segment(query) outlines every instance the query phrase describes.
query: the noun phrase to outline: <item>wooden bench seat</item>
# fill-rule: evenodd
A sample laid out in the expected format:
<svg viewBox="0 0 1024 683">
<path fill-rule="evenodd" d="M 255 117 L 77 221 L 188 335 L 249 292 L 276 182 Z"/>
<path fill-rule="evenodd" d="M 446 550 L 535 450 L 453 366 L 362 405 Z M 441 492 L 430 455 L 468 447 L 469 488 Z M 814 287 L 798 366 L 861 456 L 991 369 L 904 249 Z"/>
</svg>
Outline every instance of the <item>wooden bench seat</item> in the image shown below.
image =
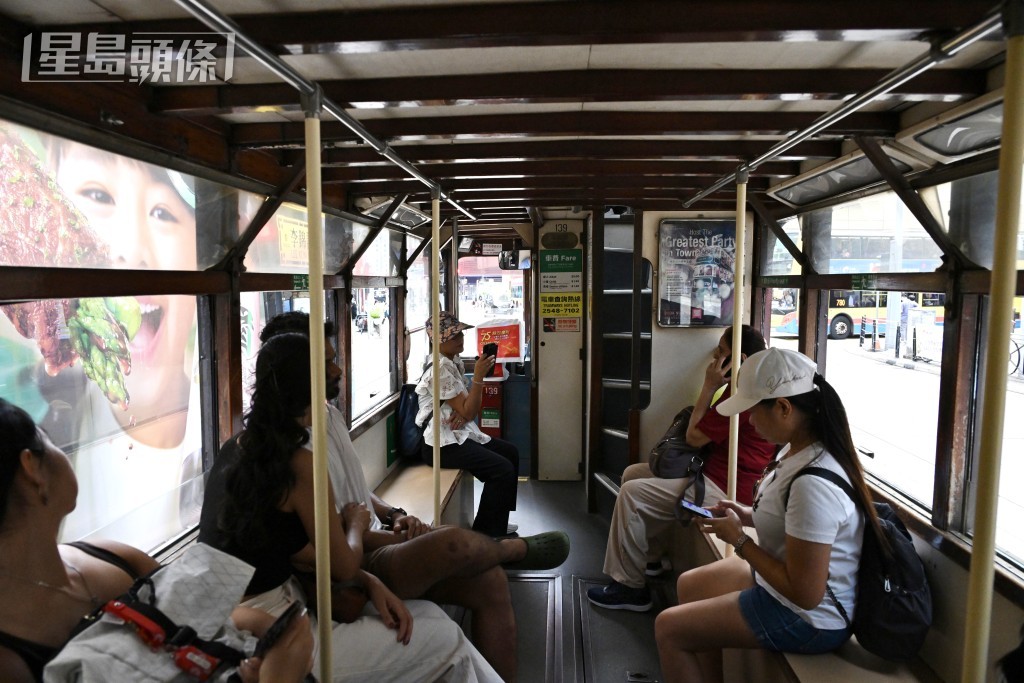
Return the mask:
<svg viewBox="0 0 1024 683">
<path fill-rule="evenodd" d="M 433 477 L 432 468 L 425 464 L 398 465 L 374 491 L 379 497 L 390 504 L 401 507 L 429 525 L 434 521 Z M 441 518 L 438 525 L 444 524 L 471 528 L 474 510 L 473 489 L 473 477 L 462 470 L 452 469 L 441 469 Z"/>
</svg>

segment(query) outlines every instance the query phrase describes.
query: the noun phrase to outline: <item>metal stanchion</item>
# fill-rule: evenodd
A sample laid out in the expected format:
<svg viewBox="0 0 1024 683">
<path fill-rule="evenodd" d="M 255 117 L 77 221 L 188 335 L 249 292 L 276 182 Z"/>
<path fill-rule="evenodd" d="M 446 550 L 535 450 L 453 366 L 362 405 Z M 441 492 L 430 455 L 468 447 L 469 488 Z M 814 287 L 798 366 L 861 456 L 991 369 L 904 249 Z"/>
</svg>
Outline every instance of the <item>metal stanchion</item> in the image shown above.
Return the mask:
<svg viewBox="0 0 1024 683">
<path fill-rule="evenodd" d="M 860 324 L 859 335 L 859 346 L 862 348 L 864 344 L 866 325 L 866 315 L 862 315 Z"/>
<path fill-rule="evenodd" d="M 896 333 L 895 346 L 895 358 L 898 360 L 900 356 L 901 336 L 901 327 L 897 327 Z"/>
</svg>

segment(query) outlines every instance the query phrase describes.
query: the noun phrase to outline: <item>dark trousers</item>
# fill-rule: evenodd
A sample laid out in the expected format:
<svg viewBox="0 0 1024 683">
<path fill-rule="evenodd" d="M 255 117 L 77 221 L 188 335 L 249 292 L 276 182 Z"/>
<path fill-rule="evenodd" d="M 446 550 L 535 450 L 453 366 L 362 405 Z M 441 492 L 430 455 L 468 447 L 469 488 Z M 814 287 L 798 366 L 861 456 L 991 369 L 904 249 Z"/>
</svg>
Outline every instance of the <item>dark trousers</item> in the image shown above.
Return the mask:
<svg viewBox="0 0 1024 683">
<path fill-rule="evenodd" d="M 485 445 L 469 440 L 461 444 L 451 444 L 441 448 L 441 467 L 466 470 L 484 484 L 479 506 L 472 529 L 487 535 L 498 536 L 506 534 L 510 510 L 516 509 L 519 460 L 518 450 L 511 442 L 493 438 Z M 432 446 L 423 445 L 423 457 L 425 462 L 432 463 L 433 455 Z"/>
</svg>

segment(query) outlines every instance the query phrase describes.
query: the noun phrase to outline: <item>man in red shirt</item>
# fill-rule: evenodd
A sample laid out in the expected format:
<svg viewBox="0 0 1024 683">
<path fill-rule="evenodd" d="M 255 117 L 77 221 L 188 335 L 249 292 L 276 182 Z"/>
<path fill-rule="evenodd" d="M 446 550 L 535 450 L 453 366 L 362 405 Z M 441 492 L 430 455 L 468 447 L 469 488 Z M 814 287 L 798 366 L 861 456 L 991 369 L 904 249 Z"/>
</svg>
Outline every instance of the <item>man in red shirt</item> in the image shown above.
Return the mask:
<svg viewBox="0 0 1024 683">
<path fill-rule="evenodd" d="M 626 468 L 611 522 L 603 571 L 613 579 L 608 585 L 588 589 L 589 602 L 604 608 L 647 612 L 652 606 L 650 593 L 645 576 L 656 576 L 664 571 L 661 561 L 663 550 L 659 538 L 676 523 L 675 507 L 678 499 L 689 482 L 689 478 L 665 479 L 654 476 L 648 463 L 637 463 Z M 686 431 L 686 443 L 694 448 L 710 444 L 710 452 L 703 470 L 704 497 L 700 505 L 709 506 L 726 497 L 729 442 L 729 419 L 710 408 L 714 403 L 727 397 L 731 357 L 732 330 L 728 329 L 721 337 L 708 367 Z M 748 411 L 740 414 L 736 496 L 739 502 L 750 506 L 754 485 L 775 453 L 775 446 L 758 435 L 748 421 Z M 767 348 L 764 339 L 755 328 L 744 324 L 741 337 L 741 359 Z M 697 487 L 690 486 L 685 497 L 691 501 Z"/>
</svg>

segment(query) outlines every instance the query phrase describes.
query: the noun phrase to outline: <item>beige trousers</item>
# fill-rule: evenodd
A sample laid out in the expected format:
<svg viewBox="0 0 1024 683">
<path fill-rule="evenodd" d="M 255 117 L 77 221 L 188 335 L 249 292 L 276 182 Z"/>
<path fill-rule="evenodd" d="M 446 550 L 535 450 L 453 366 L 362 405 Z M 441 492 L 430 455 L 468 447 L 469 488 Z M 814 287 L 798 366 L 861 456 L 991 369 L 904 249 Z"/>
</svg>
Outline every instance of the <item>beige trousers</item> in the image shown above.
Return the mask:
<svg viewBox="0 0 1024 683">
<path fill-rule="evenodd" d="M 647 463 L 638 463 L 627 467 L 623 473 L 623 482 L 613 511 L 603 571 L 613 579 L 629 587 L 638 588 L 645 585 L 644 569 L 648 562 L 658 561 L 664 553 L 667 535 L 678 522 L 674 513 L 674 507 L 689 478 L 667 479 L 655 477 Z M 705 491 L 704 506 L 712 506 L 726 495 L 713 481 L 705 477 Z M 686 494 L 691 498 L 692 488 Z"/>
</svg>

